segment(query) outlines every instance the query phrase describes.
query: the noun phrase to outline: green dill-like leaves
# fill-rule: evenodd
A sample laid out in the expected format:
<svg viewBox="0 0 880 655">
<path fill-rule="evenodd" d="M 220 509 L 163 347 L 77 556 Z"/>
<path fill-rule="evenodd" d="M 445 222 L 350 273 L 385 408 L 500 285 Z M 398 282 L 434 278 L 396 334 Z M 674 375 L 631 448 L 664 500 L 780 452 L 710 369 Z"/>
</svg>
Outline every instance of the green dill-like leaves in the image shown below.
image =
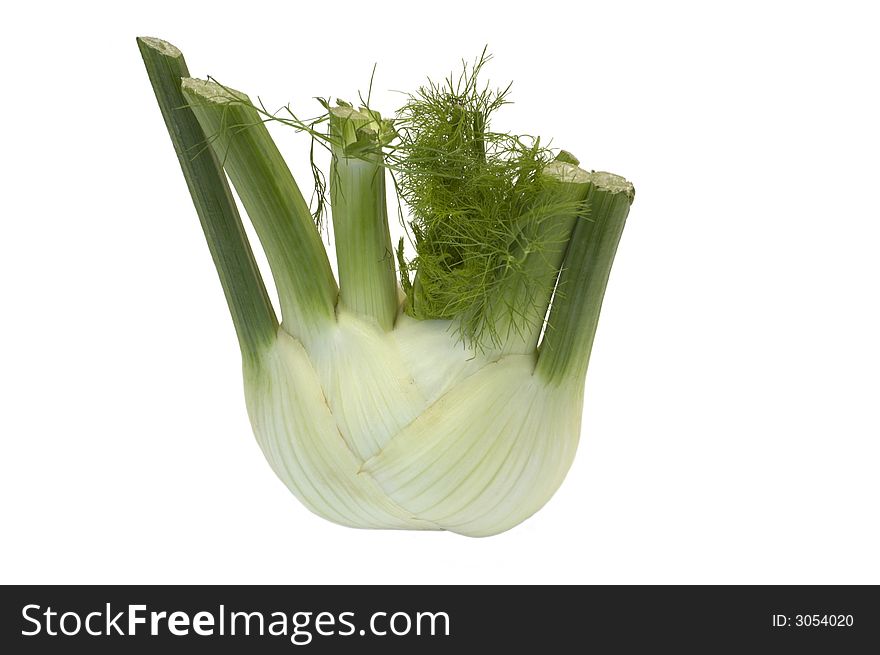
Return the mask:
<svg viewBox="0 0 880 655">
<path fill-rule="evenodd" d="M 479 84 L 478 75 L 489 58 L 484 52 L 472 67 L 464 66 L 461 74 L 440 84 L 430 81 L 410 96 L 398 115 L 396 126 L 400 141 L 390 157 L 399 192 L 411 211 L 410 229 L 417 256 L 400 269 L 402 286 L 407 293 L 406 312 L 419 319 L 453 319 L 467 344 L 478 347 L 501 345 L 514 332 L 526 331 L 542 320 L 547 306 L 537 306 L 555 281 L 555 274 L 534 276 L 535 265 L 526 265 L 548 247 L 547 240 L 568 239 L 544 224 L 557 216 L 577 210 L 577 202 L 555 193 L 554 183 L 541 174 L 553 155 L 538 139 L 491 131 L 491 115 L 506 103 L 510 87 L 494 90 Z M 415 271 L 411 286 L 408 272 Z"/>
</svg>

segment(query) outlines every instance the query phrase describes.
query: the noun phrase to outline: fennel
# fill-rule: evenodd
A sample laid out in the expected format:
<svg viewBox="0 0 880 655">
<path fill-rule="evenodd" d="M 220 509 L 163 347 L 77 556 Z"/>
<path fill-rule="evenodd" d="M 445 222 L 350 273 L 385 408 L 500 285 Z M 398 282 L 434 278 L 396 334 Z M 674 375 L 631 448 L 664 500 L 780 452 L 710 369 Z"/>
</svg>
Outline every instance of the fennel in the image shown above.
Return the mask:
<svg viewBox="0 0 880 655">
<path fill-rule="evenodd" d="M 257 440 L 273 470 L 312 512 L 342 525 L 367 528 L 443 529 L 474 537 L 495 534 L 517 525 L 545 504 L 562 482 L 572 462 L 579 437 L 585 375 L 608 276 L 634 193 L 632 185 L 618 175 L 582 170 L 571 153 L 549 151 L 536 139 L 491 132 L 491 115 L 506 103 L 508 89 L 492 91 L 477 82 L 486 54 L 458 78 L 420 88 L 391 120 L 369 107 L 324 103 L 326 113 L 315 121 L 269 115 L 245 95 L 214 82 L 192 79 L 180 51 L 162 40 L 139 37 L 138 44 L 197 211 L 228 302 L 242 353 L 247 408 Z M 279 120 L 307 132 L 331 151 L 329 194 L 339 271 L 337 287 L 313 215 L 265 127 L 266 120 Z M 233 184 L 264 248 L 278 292 L 282 321 L 275 316 L 225 177 Z M 407 229 L 417 255 L 407 260 L 402 239 L 392 250 L 386 203 L 386 171 L 390 172 L 412 217 Z M 327 201 L 318 177 L 319 208 Z"/>
</svg>

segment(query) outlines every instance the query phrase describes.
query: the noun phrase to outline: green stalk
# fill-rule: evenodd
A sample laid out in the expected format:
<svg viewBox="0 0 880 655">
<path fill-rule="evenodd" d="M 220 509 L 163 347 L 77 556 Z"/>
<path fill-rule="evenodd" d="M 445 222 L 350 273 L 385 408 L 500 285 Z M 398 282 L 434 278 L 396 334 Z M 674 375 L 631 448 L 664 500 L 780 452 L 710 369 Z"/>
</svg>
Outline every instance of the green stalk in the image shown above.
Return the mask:
<svg viewBox="0 0 880 655">
<path fill-rule="evenodd" d="M 187 106 L 180 88 L 181 78 L 190 76 L 183 55 L 176 47 L 164 41 L 148 37 L 139 37 L 137 41 L 148 75 L 202 226 L 233 320 L 245 365 L 255 365 L 263 348 L 275 338 L 278 323 L 250 247 L 236 206 L 221 166 L 215 154 L 204 147 L 206 136 L 193 113 Z"/>
<path fill-rule="evenodd" d="M 547 381 L 559 385 L 575 381 L 581 384 L 585 377 L 607 283 L 617 248 L 634 195 L 633 186 L 623 178 L 609 173 L 594 172 L 590 174 L 591 182 L 587 197 L 590 209 L 589 218 L 577 221 L 570 240 L 551 309 L 546 333 L 541 345 L 536 371 Z"/>
<path fill-rule="evenodd" d="M 519 330 L 506 325 L 506 334 L 501 334 L 505 342 L 502 351 L 508 353 L 526 353 L 535 352 L 569 240 L 589 189 L 589 174 L 566 159 L 558 159 L 548 165 L 542 173 L 550 182 L 543 197 L 536 200 L 536 207 L 550 203 L 557 209 L 531 228 L 537 233 L 530 236 L 541 244 L 537 249 L 527 253 L 521 251 L 513 255 L 523 257 L 522 268 L 505 294 L 503 305 L 520 308 L 521 315 L 515 318 L 521 326 Z"/>
<path fill-rule="evenodd" d="M 336 284 L 324 249 L 307 205 L 284 160 L 270 136 L 259 114 L 246 95 L 211 82 L 186 77 L 182 82 L 182 91 L 205 133 L 209 135 L 210 146 L 220 159 L 246 209 L 263 246 L 278 290 L 283 320 L 282 326 L 292 335 L 307 341 L 321 332 L 326 323 L 335 320 Z"/>
<path fill-rule="evenodd" d="M 386 331 L 393 329 L 398 306 L 398 293 L 394 261 L 387 215 L 385 185 L 385 170 L 380 154 L 376 152 L 347 156 L 345 149 L 359 141 L 374 142 L 380 128 L 377 116 L 345 106 L 330 109 L 330 131 L 334 139 L 330 176 L 331 205 L 340 285 L 340 303 L 349 310 L 373 319 Z"/>
</svg>

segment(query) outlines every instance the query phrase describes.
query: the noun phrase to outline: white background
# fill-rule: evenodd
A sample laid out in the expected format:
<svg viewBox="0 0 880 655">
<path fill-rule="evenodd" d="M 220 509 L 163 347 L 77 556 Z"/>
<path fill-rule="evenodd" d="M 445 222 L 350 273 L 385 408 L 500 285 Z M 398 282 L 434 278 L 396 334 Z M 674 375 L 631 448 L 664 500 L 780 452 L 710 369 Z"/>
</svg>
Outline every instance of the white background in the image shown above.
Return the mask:
<svg viewBox="0 0 880 655">
<path fill-rule="evenodd" d="M 880 195 L 877 17 L 863 3 L 758 3 L 510 2 L 179 2 L 14 4 L 4 10 L 0 56 L 2 71 L 2 190 L 0 366 L 0 582 L 231 583 L 880 583 L 878 392 L 880 388 Z M 309 114 L 312 95 L 354 97 L 378 62 L 373 104 L 390 110 L 428 75 L 441 76 L 488 44 L 496 58 L 486 71 L 499 84 L 514 79 L 513 105 L 504 110 L 497 127 L 551 136 L 590 167 L 618 172 L 635 182 L 637 196 L 613 271 L 589 373 L 582 443 L 575 463 L 561 490 L 538 515 L 506 534 L 480 541 L 443 533 L 355 531 L 312 517 L 271 473 L 252 436 L 245 412 L 236 339 L 210 257 L 133 39 L 140 34 L 164 37 L 183 49 L 193 75 L 209 75 L 277 106 L 289 102 Z M 307 141 L 283 129 L 272 129 L 299 179 L 307 183 Z"/>
</svg>

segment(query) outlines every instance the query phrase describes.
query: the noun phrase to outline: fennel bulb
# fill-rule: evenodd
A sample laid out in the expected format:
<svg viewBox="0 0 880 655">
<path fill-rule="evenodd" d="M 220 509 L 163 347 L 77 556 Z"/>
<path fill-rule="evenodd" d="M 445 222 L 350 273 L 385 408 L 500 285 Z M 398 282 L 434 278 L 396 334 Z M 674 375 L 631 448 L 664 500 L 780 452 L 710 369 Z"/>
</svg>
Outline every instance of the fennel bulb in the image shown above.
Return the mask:
<svg viewBox="0 0 880 655">
<path fill-rule="evenodd" d="M 332 522 L 360 528 L 443 529 L 470 536 L 494 535 L 517 525 L 546 503 L 563 481 L 575 454 L 580 430 L 585 372 L 609 272 L 634 192 L 631 184 L 616 175 L 583 171 L 569 152 L 550 153 L 535 140 L 490 132 L 488 116 L 505 103 L 506 90 L 491 93 L 476 82 L 486 54 L 456 82 L 421 87 L 391 121 L 369 107 L 324 103 L 326 113 L 316 121 L 268 115 L 242 94 L 218 84 L 190 78 L 180 51 L 162 40 L 141 37 L 138 44 L 187 181 L 226 294 L 242 351 L 247 409 L 259 445 L 276 474 L 308 509 Z M 339 269 L 338 287 L 308 207 L 263 122 L 276 119 L 309 133 L 332 152 L 329 192 Z M 387 169 L 413 217 L 409 227 L 417 255 L 407 261 L 401 241 L 397 248 L 398 283 L 388 225 L 384 183 Z M 265 250 L 279 294 L 282 320 L 272 310 L 226 180 L 229 175 Z M 315 174 L 320 207 L 325 203 L 325 177 Z"/>
</svg>

